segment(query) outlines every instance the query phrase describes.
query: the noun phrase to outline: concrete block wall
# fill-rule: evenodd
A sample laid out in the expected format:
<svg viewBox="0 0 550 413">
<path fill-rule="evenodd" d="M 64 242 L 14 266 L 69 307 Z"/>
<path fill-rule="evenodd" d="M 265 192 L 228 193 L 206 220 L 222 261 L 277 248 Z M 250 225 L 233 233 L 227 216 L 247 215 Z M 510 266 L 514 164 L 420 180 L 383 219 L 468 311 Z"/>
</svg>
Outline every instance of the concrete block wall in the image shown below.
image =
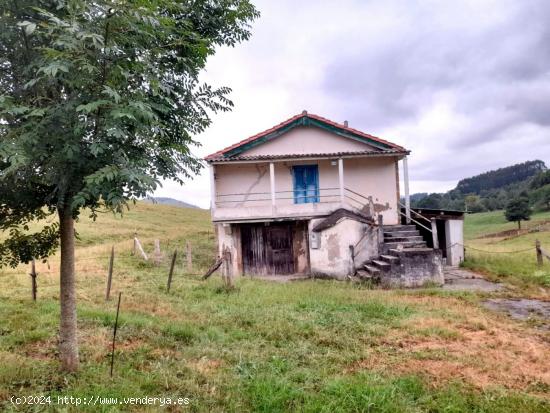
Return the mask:
<svg viewBox="0 0 550 413">
<path fill-rule="evenodd" d="M 392 265 L 391 271 L 383 274 L 380 281 L 383 286 L 387 288 L 410 288 L 426 286 L 430 284 L 440 286 L 444 284 L 444 280 L 442 258 L 441 250 L 425 249 L 418 250 L 404 250 L 400 252 L 393 252 L 399 259 L 399 263 Z"/>
<path fill-rule="evenodd" d="M 344 219 L 332 227 L 317 233 L 319 240 L 317 249 L 314 242 L 310 242 L 310 258 L 311 272 L 313 276 L 323 278 L 333 278 L 343 280 L 349 275 L 354 274 L 357 264 L 378 255 L 378 250 L 377 231 L 372 231 L 368 225 L 349 219 Z M 310 239 L 311 239 L 312 229 L 324 219 L 312 219 L 309 224 Z M 355 246 L 359 241 L 360 243 L 356 252 L 360 254 L 353 262 L 350 247 Z M 361 237 L 366 233 L 366 238 L 361 241 Z"/>
</svg>

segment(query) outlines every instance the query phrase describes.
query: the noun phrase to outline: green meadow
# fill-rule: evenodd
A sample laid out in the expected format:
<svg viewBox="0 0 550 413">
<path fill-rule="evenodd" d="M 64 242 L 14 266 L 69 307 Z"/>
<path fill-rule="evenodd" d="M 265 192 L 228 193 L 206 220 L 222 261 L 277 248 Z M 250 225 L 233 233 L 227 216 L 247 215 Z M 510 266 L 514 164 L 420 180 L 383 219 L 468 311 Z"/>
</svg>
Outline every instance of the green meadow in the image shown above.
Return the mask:
<svg viewBox="0 0 550 413">
<path fill-rule="evenodd" d="M 189 405 L 163 407 L 168 411 L 226 412 L 550 412 L 550 384 L 547 333 L 480 307 L 479 300 L 492 295 L 442 291 L 437 289 L 383 290 L 353 283 L 320 280 L 277 283 L 247 278 L 237 278 L 235 289 L 226 289 L 217 273 L 205 282 L 200 277 L 215 259 L 214 235 L 208 211 L 138 203 L 121 217 L 102 213 L 95 223 L 84 216 L 77 224 L 78 313 L 81 369 L 77 375 L 60 374 L 56 357 L 56 342 L 59 314 L 58 256 L 38 265 L 38 301 L 32 302 L 28 265 L 0 271 L 0 410 L 4 411 L 63 411 L 74 412 L 159 411 L 159 405 L 132 405 L 120 403 L 126 397 L 188 397 Z M 536 236 L 550 246 L 550 236 L 528 234 L 515 240 L 494 242 L 477 239 L 479 235 L 507 228 L 491 215 L 467 217 L 468 244 L 485 248 L 516 249 L 533 243 Z M 507 275 L 468 252 L 469 266 L 495 272 L 491 275 L 533 288 L 547 285 L 536 269 L 524 264 L 524 272 Z M 9 400 L 14 396 L 49 396 L 54 403 L 61 396 L 109 398 L 114 403 L 101 405 L 14 405 Z M 159 266 L 131 254 L 135 233 L 151 256 L 155 239 L 159 239 L 164 259 Z M 113 378 L 109 375 L 112 335 L 118 292 L 122 297 Z M 111 301 L 105 301 L 105 287 L 110 247 L 116 247 Z M 171 292 L 165 291 L 171 255 L 177 249 L 178 253 Z M 192 247 L 193 268 L 189 271 L 183 248 L 188 241 Z"/>
</svg>

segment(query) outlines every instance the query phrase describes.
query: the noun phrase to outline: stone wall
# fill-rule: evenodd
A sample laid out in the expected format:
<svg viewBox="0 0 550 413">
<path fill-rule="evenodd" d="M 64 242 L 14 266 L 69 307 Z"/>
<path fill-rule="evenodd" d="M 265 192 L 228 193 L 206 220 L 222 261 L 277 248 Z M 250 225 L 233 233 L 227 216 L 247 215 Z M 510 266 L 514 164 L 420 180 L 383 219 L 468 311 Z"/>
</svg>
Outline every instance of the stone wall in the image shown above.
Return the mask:
<svg viewBox="0 0 550 413">
<path fill-rule="evenodd" d="M 391 270 L 383 273 L 380 280 L 381 284 L 387 288 L 405 288 L 429 286 L 430 284 L 440 286 L 444 284 L 443 268 L 442 263 L 442 255 L 440 250 L 423 248 L 419 249 L 405 249 L 401 251 L 392 250 L 393 255 L 398 257 L 399 261 L 391 265 Z"/>
</svg>

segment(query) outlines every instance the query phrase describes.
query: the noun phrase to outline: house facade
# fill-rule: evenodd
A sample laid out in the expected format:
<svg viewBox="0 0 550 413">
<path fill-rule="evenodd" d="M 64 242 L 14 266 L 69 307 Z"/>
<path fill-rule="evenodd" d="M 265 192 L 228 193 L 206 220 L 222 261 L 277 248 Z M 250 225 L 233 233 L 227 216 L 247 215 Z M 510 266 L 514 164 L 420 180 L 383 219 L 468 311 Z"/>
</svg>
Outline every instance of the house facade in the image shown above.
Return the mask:
<svg viewBox="0 0 550 413">
<path fill-rule="evenodd" d="M 230 260 L 229 270 L 235 275 L 277 275 L 300 274 L 344 278 L 355 273 L 366 262 L 380 255 L 384 236 L 382 227 L 399 227 L 402 217 L 409 217 L 407 157 L 409 151 L 400 146 L 349 127 L 347 123 L 340 124 L 305 111 L 273 127 L 204 158 L 210 166 L 211 179 L 212 219 L 216 229 L 219 255 Z M 404 161 L 405 185 L 405 205 L 400 205 L 399 161 Z"/>
</svg>

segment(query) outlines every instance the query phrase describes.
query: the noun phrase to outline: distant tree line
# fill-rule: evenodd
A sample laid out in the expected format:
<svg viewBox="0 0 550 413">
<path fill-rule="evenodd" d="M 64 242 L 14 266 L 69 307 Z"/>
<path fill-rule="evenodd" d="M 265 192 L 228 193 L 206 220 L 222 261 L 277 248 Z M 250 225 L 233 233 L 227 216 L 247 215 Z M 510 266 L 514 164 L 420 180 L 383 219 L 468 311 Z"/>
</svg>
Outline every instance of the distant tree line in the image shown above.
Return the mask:
<svg viewBox="0 0 550 413">
<path fill-rule="evenodd" d="M 420 193 L 411 195 L 411 205 L 416 208 L 460 210 L 472 213 L 506 209 L 510 202 L 521 198 L 523 203 L 528 202 L 529 208 L 540 209 L 550 209 L 550 172 L 543 161 L 536 160 L 518 164 L 488 172 L 459 181 L 456 188 L 445 193 Z"/>
<path fill-rule="evenodd" d="M 546 166 L 544 162 L 539 160 L 534 160 L 514 165 L 483 173 L 476 176 L 464 179 L 458 182 L 456 189 L 464 194 L 475 194 L 479 195 L 483 192 L 506 187 L 513 184 L 523 182 L 527 179 L 532 177 L 546 170 Z"/>
</svg>

